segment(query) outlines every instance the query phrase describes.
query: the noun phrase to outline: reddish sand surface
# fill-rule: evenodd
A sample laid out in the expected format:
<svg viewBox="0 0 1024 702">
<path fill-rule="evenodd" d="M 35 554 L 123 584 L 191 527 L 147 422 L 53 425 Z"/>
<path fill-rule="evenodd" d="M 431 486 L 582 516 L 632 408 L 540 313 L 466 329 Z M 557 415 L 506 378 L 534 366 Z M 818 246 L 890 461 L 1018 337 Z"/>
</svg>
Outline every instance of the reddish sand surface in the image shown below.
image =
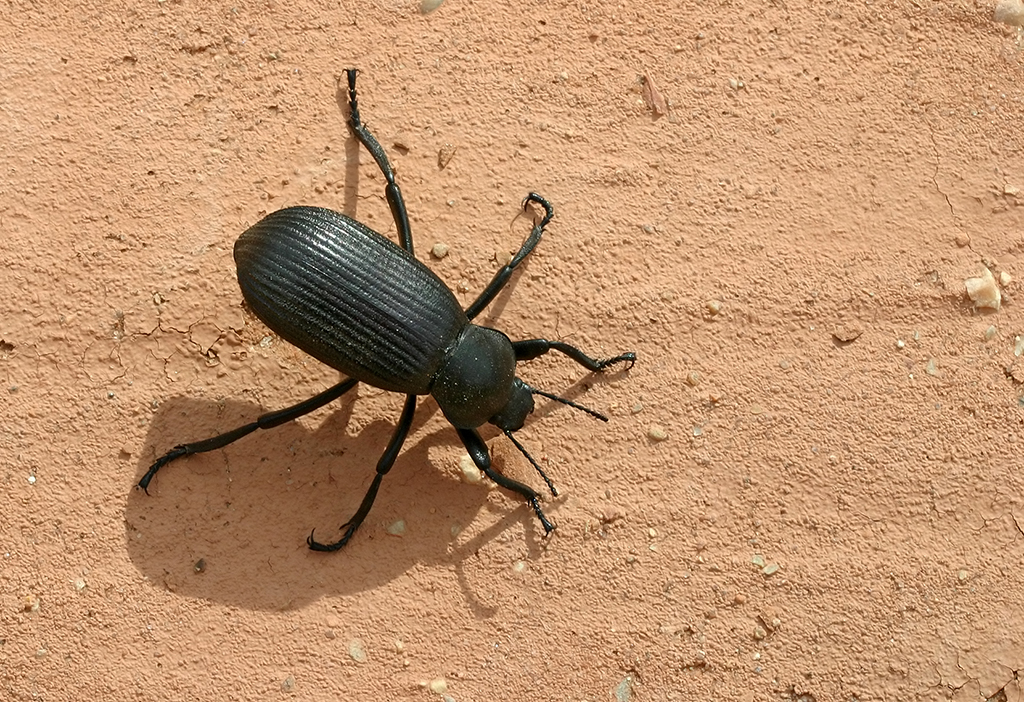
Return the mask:
<svg viewBox="0 0 1024 702">
<path fill-rule="evenodd" d="M 1021 700 L 1024 651 L 1024 331 L 1024 44 L 1016 27 L 995 21 L 993 2 L 448 2 L 425 16 L 416 2 L 7 2 L 0 10 L 0 137 L 4 146 L 0 191 L 0 698 L 19 700 L 838 700 Z M 601 357 L 635 349 L 636 368 L 596 376 L 557 353 L 519 365 L 524 380 L 609 414 L 608 424 L 545 400 L 518 435 L 561 490 L 543 506 L 558 528 L 548 539 L 519 495 L 461 479 L 459 438 L 428 397 L 363 529 L 337 554 L 309 552 L 307 534 L 329 541 L 360 502 L 401 410 L 402 396 L 365 386 L 303 419 L 165 467 L 146 494 L 133 487 L 151 463 L 178 443 L 210 437 L 337 384 L 341 375 L 274 336 L 243 307 L 231 251 L 237 236 L 269 211 L 300 203 L 340 210 L 395 238 L 379 170 L 348 132 L 339 75 L 358 66 L 361 112 L 393 159 L 409 208 L 418 256 L 468 305 L 531 227 L 519 204 L 530 190 L 549 198 L 556 214 L 534 255 L 481 319 L 515 338 L 560 338 Z M 494 427 L 482 431 L 501 471 L 539 488 L 540 476 Z M 988 267 L 1000 283 L 1002 309 L 978 310 L 964 284 Z M 429 254 L 436 242 L 451 247 L 443 260 Z"/>
</svg>

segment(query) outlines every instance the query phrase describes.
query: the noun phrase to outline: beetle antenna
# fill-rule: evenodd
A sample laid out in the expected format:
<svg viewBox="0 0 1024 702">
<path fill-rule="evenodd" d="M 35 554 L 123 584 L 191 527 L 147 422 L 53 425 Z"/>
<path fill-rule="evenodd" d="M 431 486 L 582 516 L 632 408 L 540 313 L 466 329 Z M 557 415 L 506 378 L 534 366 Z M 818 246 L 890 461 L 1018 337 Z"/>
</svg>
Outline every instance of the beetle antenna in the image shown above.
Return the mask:
<svg viewBox="0 0 1024 702">
<path fill-rule="evenodd" d="M 542 468 L 526 450 L 524 446 L 517 440 L 509 430 L 502 430 L 505 434 L 522 454 L 523 454 L 536 470 L 545 482 L 554 497 L 558 496 L 557 491 L 552 482 Z"/>
<path fill-rule="evenodd" d="M 542 396 L 569 406 L 582 411 L 592 416 L 601 421 L 608 422 L 608 418 L 603 414 L 594 410 L 578 404 L 562 397 L 528 386 L 529 390 L 533 394 Z"/>
</svg>

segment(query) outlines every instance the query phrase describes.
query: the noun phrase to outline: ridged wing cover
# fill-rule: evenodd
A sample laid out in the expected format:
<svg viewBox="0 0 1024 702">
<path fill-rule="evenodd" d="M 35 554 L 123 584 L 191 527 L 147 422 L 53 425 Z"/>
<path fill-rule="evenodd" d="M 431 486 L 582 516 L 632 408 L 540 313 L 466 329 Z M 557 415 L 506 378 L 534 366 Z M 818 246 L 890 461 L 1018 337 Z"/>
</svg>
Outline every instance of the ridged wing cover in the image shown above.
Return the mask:
<svg viewBox="0 0 1024 702">
<path fill-rule="evenodd" d="M 235 243 L 234 253 L 241 290 L 248 305 L 274 332 L 319 360 L 356 379 L 386 390 L 427 395 L 432 376 L 468 321 L 455 296 L 432 271 L 399 246 L 355 220 L 334 211 L 313 207 L 291 207 L 272 213 L 244 232 Z"/>
</svg>

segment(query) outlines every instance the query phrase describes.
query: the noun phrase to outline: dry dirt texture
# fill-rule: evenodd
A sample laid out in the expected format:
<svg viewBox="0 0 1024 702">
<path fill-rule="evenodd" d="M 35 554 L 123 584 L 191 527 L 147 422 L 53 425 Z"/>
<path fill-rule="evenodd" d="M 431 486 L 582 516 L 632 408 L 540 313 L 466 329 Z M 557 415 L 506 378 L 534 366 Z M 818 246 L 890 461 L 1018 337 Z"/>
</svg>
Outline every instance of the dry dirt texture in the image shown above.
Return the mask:
<svg viewBox="0 0 1024 702">
<path fill-rule="evenodd" d="M 508 2 L 452 0 L 425 16 L 416 2 L 6 2 L 0 10 L 0 340 L 0 688 L 16 700 L 673 700 L 1022 700 L 1024 661 L 1024 362 L 1013 349 L 1024 328 L 1024 47 L 1017 29 L 994 21 L 992 2 Z M 546 400 L 519 434 L 563 493 L 544 504 L 559 528 L 549 540 L 517 495 L 460 480 L 458 438 L 430 399 L 423 401 L 412 432 L 365 525 L 345 550 L 328 556 L 305 549 L 309 530 L 328 540 L 359 503 L 400 411 L 403 398 L 365 386 L 309 417 L 164 468 L 147 495 L 132 488 L 149 464 L 177 443 L 209 437 L 334 385 L 340 375 L 274 337 L 242 307 L 231 250 L 237 236 L 267 212 L 300 202 L 340 209 L 395 237 L 379 171 L 348 133 L 337 78 L 347 66 L 359 66 L 362 113 L 396 163 L 420 256 L 468 304 L 530 228 L 518 205 L 531 189 L 551 200 L 557 215 L 524 270 L 484 317 L 513 338 L 563 338 L 598 356 L 636 350 L 636 368 L 596 378 L 557 353 L 519 366 L 523 379 L 609 413 L 608 425 Z M 983 314 L 966 298 L 964 281 L 987 267 L 1002 281 L 1003 308 Z M 484 432 L 501 469 L 540 488 L 531 466 L 492 428 Z M 428 254 L 437 241 L 452 247 L 444 260 Z"/>
</svg>

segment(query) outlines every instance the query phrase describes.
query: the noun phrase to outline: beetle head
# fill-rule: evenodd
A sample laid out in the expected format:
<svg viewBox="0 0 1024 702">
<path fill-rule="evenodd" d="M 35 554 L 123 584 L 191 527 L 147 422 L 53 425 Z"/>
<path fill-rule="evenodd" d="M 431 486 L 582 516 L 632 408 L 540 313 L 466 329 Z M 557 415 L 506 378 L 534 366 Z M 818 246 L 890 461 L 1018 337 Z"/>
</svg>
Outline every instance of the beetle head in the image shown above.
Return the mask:
<svg viewBox="0 0 1024 702">
<path fill-rule="evenodd" d="M 511 393 L 508 402 L 499 412 L 489 419 L 491 423 L 506 432 L 518 431 L 523 425 L 527 416 L 534 411 L 533 390 L 517 377 L 513 381 Z"/>
</svg>

